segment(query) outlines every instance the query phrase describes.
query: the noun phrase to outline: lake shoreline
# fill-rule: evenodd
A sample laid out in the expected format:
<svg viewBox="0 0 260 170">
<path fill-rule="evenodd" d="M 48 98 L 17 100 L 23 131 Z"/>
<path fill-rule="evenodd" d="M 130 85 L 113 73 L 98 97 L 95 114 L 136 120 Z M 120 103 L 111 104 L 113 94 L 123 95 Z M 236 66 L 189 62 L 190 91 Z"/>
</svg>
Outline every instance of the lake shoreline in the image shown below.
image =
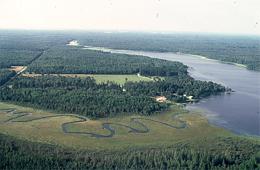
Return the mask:
<svg viewBox="0 0 260 170">
<path fill-rule="evenodd" d="M 198 55 L 180 53 L 164 52 L 159 52 L 124 50 L 117 50 L 101 47 L 80 46 L 86 49 L 96 50 L 100 51 L 114 53 L 119 53 L 133 55 L 139 55 L 163 59 L 171 61 L 178 61 L 188 66 L 189 68 L 189 75 L 198 80 L 207 81 L 212 81 L 221 84 L 234 90 L 236 92 L 226 95 L 216 96 L 212 96 L 192 105 L 205 110 L 209 110 L 210 114 L 215 113 L 218 119 L 208 120 L 213 124 L 227 129 L 239 134 L 245 135 L 260 136 L 260 131 L 258 107 L 258 103 L 260 99 L 257 94 L 259 93 L 257 88 L 259 84 L 256 80 L 260 73 L 253 70 L 249 70 L 242 65 L 235 63 L 228 63 Z"/>
</svg>

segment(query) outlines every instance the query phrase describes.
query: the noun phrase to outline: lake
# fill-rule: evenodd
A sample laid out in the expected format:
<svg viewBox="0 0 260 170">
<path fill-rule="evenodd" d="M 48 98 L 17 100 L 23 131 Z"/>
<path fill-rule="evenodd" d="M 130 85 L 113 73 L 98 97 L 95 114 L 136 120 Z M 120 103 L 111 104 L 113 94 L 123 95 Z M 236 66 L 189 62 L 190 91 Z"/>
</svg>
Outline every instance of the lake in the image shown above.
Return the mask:
<svg viewBox="0 0 260 170">
<path fill-rule="evenodd" d="M 206 98 L 197 103 L 189 104 L 185 108 L 195 111 L 203 111 L 207 117 L 210 123 L 230 130 L 236 133 L 247 135 L 260 135 L 260 72 L 250 71 L 245 68 L 234 65 L 222 63 L 218 61 L 195 55 L 172 53 L 150 52 L 126 50 L 115 50 L 97 47 L 90 47 L 86 46 L 85 48 L 115 53 L 122 53 L 127 54 L 148 56 L 150 57 L 182 62 L 189 67 L 189 74 L 196 79 L 216 82 L 231 88 L 236 92 L 229 94 L 223 94 Z"/>
</svg>

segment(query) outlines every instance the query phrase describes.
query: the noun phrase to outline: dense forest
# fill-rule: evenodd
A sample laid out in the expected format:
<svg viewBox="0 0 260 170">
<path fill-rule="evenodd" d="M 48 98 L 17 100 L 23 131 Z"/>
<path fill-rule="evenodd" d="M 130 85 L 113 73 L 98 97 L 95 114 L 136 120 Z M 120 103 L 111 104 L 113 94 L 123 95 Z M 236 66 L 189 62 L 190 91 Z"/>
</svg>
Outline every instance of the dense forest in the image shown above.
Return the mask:
<svg viewBox="0 0 260 170">
<path fill-rule="evenodd" d="M 260 37 L 246 36 L 230 36 L 218 35 L 196 34 L 162 34 L 140 33 L 112 33 L 108 34 L 99 32 L 71 32 L 61 31 L 57 32 L 53 31 L 52 32 L 44 31 L 0 31 L 0 49 L 6 49 L 40 51 L 47 49 L 54 46 L 67 44 L 68 40 L 75 39 L 79 40 L 80 44 L 84 45 L 104 47 L 119 49 L 126 49 L 146 51 L 175 52 L 180 52 L 201 55 L 206 57 L 228 62 L 233 62 L 246 65 L 248 69 L 260 71 Z"/>
<path fill-rule="evenodd" d="M 125 89 L 132 94 L 136 95 L 141 94 L 143 94 L 151 96 L 165 96 L 169 99 L 179 102 L 184 102 L 188 99 L 182 95 L 189 96 L 193 96 L 194 99 L 198 99 L 204 97 L 206 97 L 210 95 L 219 93 L 224 91 L 228 89 L 218 84 L 211 82 L 207 82 L 203 81 L 195 80 L 189 76 L 185 75 L 183 76 L 178 76 L 168 77 L 163 80 L 161 80 L 153 82 L 127 82 L 125 85 Z"/>
<path fill-rule="evenodd" d="M 0 86 L 4 84 L 14 76 L 16 75 L 16 72 L 14 71 L 8 70 L 12 67 L 10 66 L 25 66 L 29 64 L 39 57 L 42 53 L 41 51 L 22 50 L 20 48 L 19 50 L 11 48 L 9 49 L 2 49 L 2 47 L 0 47 Z"/>
<path fill-rule="evenodd" d="M 85 33 L 83 32 L 73 36 L 75 39 L 79 40 L 80 44 L 85 45 L 118 49 L 125 49 L 145 51 L 175 52 L 194 54 L 201 55 L 210 58 L 228 62 L 233 62 L 246 65 L 248 69 L 252 70 L 256 70 L 260 71 L 260 37 L 246 36 L 230 36 L 218 35 L 196 34 L 162 34 L 140 33 L 112 33 L 108 34 L 104 33 Z"/>
<path fill-rule="evenodd" d="M 10 78 L 16 75 L 17 74 L 13 71 L 7 70 L 9 69 L 0 69 L 0 86 L 7 82 Z"/>
<path fill-rule="evenodd" d="M 10 68 L 12 66 L 22 66 L 27 65 L 41 52 L 37 51 L 21 50 L 8 49 L 0 49 L 0 68 Z"/>
<path fill-rule="evenodd" d="M 9 80 L 14 76 L 17 74 L 13 71 L 9 70 L 11 66 L 25 66 L 29 64 L 40 56 L 45 47 L 47 48 L 47 39 L 49 41 L 48 42 L 53 41 L 53 39 L 51 40 L 52 35 L 51 37 L 50 35 L 43 39 L 44 35 L 40 40 L 41 40 L 45 39 L 46 41 L 39 41 L 39 39 L 40 35 L 25 33 L 27 32 L 19 31 L 15 32 L 11 31 L 0 31 L 0 86 L 7 82 Z"/>
<path fill-rule="evenodd" d="M 59 74 L 64 73 L 87 74 L 132 74 L 141 73 L 142 75 L 153 76 L 167 76 L 187 74 L 187 66 L 184 65 L 178 62 L 170 62 L 165 60 L 155 59 L 147 57 L 121 54 L 115 54 L 103 52 L 84 49 L 64 47 L 56 47 L 48 50 L 36 61 L 32 63 L 28 69 L 28 72 L 39 73 L 55 73 Z"/>
<path fill-rule="evenodd" d="M 222 138 L 217 138 L 211 145 L 212 149 L 198 148 L 188 144 L 177 144 L 173 146 L 165 148 L 154 148 L 130 149 L 114 151 L 103 151 L 97 152 L 80 150 L 82 151 L 60 148 L 60 147 L 47 144 L 37 143 L 15 139 L 15 138 L 0 134 L 0 169 L 210 169 L 246 169 L 255 170 L 260 168 L 260 155 L 256 152 L 260 150 L 260 146 L 254 143 L 242 139 Z M 223 148 L 227 148 L 224 151 Z"/>
<path fill-rule="evenodd" d="M 176 76 L 165 80 L 160 80 L 153 82 L 137 82 L 139 83 L 128 82 L 122 87 L 112 82 L 97 84 L 93 78 L 74 78 L 59 76 L 44 75 L 32 78 L 24 77 L 17 78 L 9 84 L 1 89 L 0 94 L 0 100 L 5 101 L 11 101 L 37 107 L 59 111 L 63 111 L 71 113 L 75 113 L 95 118 L 121 114 L 122 113 L 126 113 L 148 115 L 167 109 L 168 105 L 169 104 L 156 102 L 153 97 L 164 95 L 175 101 L 184 102 L 187 100 L 183 95 L 192 95 L 196 99 L 225 91 L 223 86 L 210 82 L 197 81 L 185 75 L 186 78 Z"/>
<path fill-rule="evenodd" d="M 158 111 L 164 110 L 169 106 L 166 104 L 157 102 L 149 96 L 140 94 L 138 95 L 132 95 L 123 91 L 120 86 L 111 82 L 107 84 L 96 84 L 94 79 L 90 78 L 81 79 L 79 78 L 71 78 L 59 76 L 42 76 L 34 78 L 18 78 L 11 83 L 11 87 L 7 86 L 1 89 L 0 94 L 0 99 L 3 101 L 11 101 L 52 110 L 79 114 L 93 118 L 106 117 L 113 115 L 116 115 L 124 113 L 133 113 L 145 115 L 149 115 Z"/>
<path fill-rule="evenodd" d="M 19 30 L 0 30 L 0 49 L 12 51 L 12 50 L 17 51 L 17 50 L 26 51 L 42 51 L 54 46 L 58 45 L 62 45 L 66 43 L 71 36 L 62 31 L 37 31 L 29 30 L 31 31 Z"/>
</svg>

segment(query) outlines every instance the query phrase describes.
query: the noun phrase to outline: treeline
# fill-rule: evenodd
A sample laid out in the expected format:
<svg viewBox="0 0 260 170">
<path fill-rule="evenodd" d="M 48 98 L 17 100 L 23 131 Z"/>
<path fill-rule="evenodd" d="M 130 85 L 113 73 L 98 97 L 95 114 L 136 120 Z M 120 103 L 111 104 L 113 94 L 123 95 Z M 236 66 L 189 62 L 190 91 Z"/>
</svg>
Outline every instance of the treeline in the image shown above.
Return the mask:
<svg viewBox="0 0 260 170">
<path fill-rule="evenodd" d="M 141 56 L 121 54 L 116 54 L 105 52 L 76 48 L 63 47 L 55 47 L 46 51 L 39 59 L 34 62 L 28 67 L 28 71 L 33 73 L 58 74 L 66 73 L 69 74 L 131 74 L 135 74 L 139 73 L 143 75 L 150 76 L 167 76 L 180 75 L 187 74 L 187 67 L 181 63 L 152 58 Z"/>
<path fill-rule="evenodd" d="M 65 149 L 58 146 L 48 145 L 50 144 L 37 143 L 15 139 L 15 138 L 0 134 L 0 169 L 177 169 L 210 169 L 248 169 L 255 170 L 260 168 L 260 160 L 259 155 L 256 155 L 260 148 L 260 146 L 251 142 L 244 140 L 240 140 L 229 138 L 217 139 L 212 145 L 213 148 L 210 150 L 197 148 L 188 144 L 180 144 L 165 148 L 154 148 L 130 149 L 115 151 L 83 151 L 85 150 L 78 151 L 69 149 Z M 214 150 L 214 147 L 222 147 L 221 150 Z"/>
<path fill-rule="evenodd" d="M 106 117 L 121 114 L 134 114 L 149 115 L 158 111 L 164 110 L 168 108 L 167 104 L 157 102 L 149 96 L 140 94 L 134 95 L 124 92 L 120 86 L 111 82 L 104 84 L 96 84 L 94 78 L 87 78 L 83 79 L 77 78 L 71 78 L 59 76 L 40 76 L 35 78 L 20 77 L 15 80 L 8 86 L 3 87 L 0 92 L 0 100 L 5 101 L 10 101 L 20 103 L 26 105 L 63 112 L 75 113 L 94 118 Z"/>
<path fill-rule="evenodd" d="M 173 100 L 179 102 L 186 102 L 188 96 L 192 96 L 194 100 L 195 99 L 198 99 L 222 92 L 223 92 L 227 89 L 226 88 L 218 84 L 211 82 L 202 81 L 196 80 L 188 76 L 176 76 L 172 77 L 167 77 L 163 80 L 160 80 L 152 82 L 127 82 L 124 87 L 130 93 L 134 95 L 136 95 L 141 94 L 151 96 L 166 96 L 168 99 Z"/>
</svg>

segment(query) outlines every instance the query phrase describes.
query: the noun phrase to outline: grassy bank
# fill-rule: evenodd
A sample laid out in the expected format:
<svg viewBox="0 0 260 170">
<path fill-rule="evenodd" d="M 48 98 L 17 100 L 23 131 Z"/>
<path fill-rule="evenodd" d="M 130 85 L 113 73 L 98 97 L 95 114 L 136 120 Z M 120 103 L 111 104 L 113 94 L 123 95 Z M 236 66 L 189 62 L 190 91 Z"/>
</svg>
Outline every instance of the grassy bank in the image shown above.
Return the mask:
<svg viewBox="0 0 260 170">
<path fill-rule="evenodd" d="M 53 144 L 57 144 L 63 146 L 75 148 L 83 148 L 92 150 L 115 149 L 132 147 L 163 146 L 171 145 L 175 143 L 184 142 L 200 143 L 204 141 L 204 139 L 214 139 L 215 137 L 228 136 L 232 136 L 232 134 L 223 129 L 209 125 L 207 119 L 196 113 L 189 113 L 181 108 L 180 106 L 173 106 L 169 112 L 147 117 L 135 116 L 122 116 L 113 118 L 93 120 L 89 120 L 85 122 L 74 123 L 67 126 L 67 131 L 88 132 L 104 135 L 110 134 L 108 130 L 102 128 L 102 123 L 111 123 L 111 128 L 115 130 L 115 135 L 110 138 L 97 138 L 90 135 L 82 134 L 65 134 L 62 129 L 62 124 L 64 123 L 78 120 L 78 118 L 67 116 L 53 117 L 24 122 L 14 122 L 18 120 L 29 120 L 42 117 L 57 115 L 57 114 L 45 111 L 4 103 L 0 103 L 0 114 L 0 129 L 1 133 L 17 137 L 23 139 Z M 15 116 L 6 112 L 2 109 L 15 108 L 17 112 L 31 113 L 31 115 L 20 117 L 8 122 L 4 122 Z M 131 133 L 129 128 L 127 126 L 138 129 L 145 129 L 141 124 L 145 125 L 150 130 L 145 133 Z M 142 124 L 131 121 L 133 118 L 149 118 L 149 120 L 145 119 L 141 119 L 137 120 Z M 179 128 L 183 122 L 188 126 L 184 128 Z M 177 128 L 170 127 L 169 125 L 176 126 Z"/>
</svg>

